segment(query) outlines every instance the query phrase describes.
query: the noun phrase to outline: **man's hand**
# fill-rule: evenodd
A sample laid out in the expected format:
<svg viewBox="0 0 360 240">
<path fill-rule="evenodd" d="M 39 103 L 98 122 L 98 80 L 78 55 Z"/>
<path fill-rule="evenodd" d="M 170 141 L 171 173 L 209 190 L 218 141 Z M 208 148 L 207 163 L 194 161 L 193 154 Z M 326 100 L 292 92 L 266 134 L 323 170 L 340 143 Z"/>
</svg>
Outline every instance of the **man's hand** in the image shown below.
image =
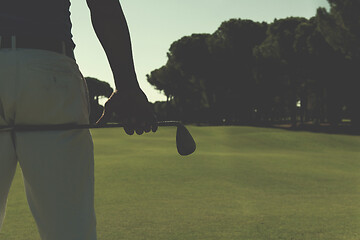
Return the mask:
<svg viewBox="0 0 360 240">
<path fill-rule="evenodd" d="M 102 115 L 96 124 L 103 125 L 109 121 L 114 111 L 120 118 L 124 126 L 125 132 L 129 135 L 133 135 L 135 131 L 139 136 L 145 132 L 147 133 L 151 131 L 156 132 L 158 127 L 157 124 L 157 120 L 153 112 L 151 105 L 148 101 L 146 96 L 140 88 L 135 90 L 129 91 L 115 91 L 108 100 L 105 104 L 104 110 Z"/>
<path fill-rule="evenodd" d="M 156 118 L 148 101 L 145 95 L 140 88 L 137 81 L 133 59 L 130 36 L 128 26 L 120 4 L 119 0 L 86 0 L 90 10 L 92 23 L 96 34 L 106 53 L 114 78 L 116 87 L 120 91 L 115 91 L 106 103 L 102 117 L 96 123 L 102 125 L 109 121 L 114 111 L 120 117 L 124 127 L 125 132 L 130 135 L 134 134 L 135 130 L 139 135 L 145 132 L 156 131 L 157 127 Z"/>
</svg>

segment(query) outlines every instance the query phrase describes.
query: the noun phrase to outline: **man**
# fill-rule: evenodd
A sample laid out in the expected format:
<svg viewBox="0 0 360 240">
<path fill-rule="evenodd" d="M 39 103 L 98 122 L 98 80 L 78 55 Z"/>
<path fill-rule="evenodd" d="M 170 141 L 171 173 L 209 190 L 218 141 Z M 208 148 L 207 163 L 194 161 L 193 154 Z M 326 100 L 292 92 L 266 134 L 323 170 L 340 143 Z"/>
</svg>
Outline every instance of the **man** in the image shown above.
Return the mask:
<svg viewBox="0 0 360 240">
<path fill-rule="evenodd" d="M 69 7 L 69 0 L 6 0 L 1 3 L 0 17 L 0 126 L 55 124 L 75 123 L 80 124 L 88 123 L 88 99 L 85 83 L 74 58 Z M 0 132 L 0 228 L 5 215 L 6 200 L 18 161 L 22 169 L 27 199 L 38 228 L 42 240 L 96 240 L 94 204 L 94 169 L 92 140 L 88 130 L 71 130 L 67 131 L 27 132 Z M 117 89 L 105 105 L 105 110 L 98 124 L 105 124 L 116 111 L 126 125 L 125 130 L 127 134 L 156 131 L 156 120 L 145 95 L 139 87 L 133 63 L 129 33 L 125 18 L 118 0 L 87 0 L 94 29 L 105 51 L 111 67 Z"/>
</svg>

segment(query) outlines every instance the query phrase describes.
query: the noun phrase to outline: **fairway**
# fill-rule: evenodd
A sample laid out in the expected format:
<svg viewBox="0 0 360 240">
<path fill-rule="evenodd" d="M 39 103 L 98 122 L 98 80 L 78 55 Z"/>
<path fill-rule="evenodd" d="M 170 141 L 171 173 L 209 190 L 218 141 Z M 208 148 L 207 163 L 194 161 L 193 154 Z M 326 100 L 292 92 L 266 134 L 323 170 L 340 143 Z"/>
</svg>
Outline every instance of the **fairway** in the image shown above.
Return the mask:
<svg viewBox="0 0 360 240">
<path fill-rule="evenodd" d="M 98 228 L 98 239 L 103 240 L 278 240 L 360 240 L 360 136 L 352 136 L 290 131 L 278 129 L 246 127 L 202 127 L 188 126 L 197 144 L 197 151 L 186 158 L 177 154 L 175 143 L 176 128 L 172 127 L 160 128 L 158 133 L 141 136 L 126 136 L 121 129 L 97 129 L 92 131 L 95 147 L 95 194 Z M 0 237 L 1 240 L 36 240 L 40 239 L 26 202 L 20 169 L 18 170 L 11 189 L 8 203 L 7 214 Z"/>
</svg>

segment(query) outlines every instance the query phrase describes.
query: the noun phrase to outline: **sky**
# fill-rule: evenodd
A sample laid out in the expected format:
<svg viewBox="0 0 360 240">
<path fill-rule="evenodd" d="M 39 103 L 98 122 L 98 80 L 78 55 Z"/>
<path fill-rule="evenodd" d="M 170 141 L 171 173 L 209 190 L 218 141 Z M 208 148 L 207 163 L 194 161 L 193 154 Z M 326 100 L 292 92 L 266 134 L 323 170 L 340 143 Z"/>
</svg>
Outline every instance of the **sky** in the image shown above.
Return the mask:
<svg viewBox="0 0 360 240">
<path fill-rule="evenodd" d="M 166 100 L 166 97 L 147 82 L 146 75 L 165 64 L 167 60 L 166 54 L 172 43 L 181 38 L 196 33 L 214 33 L 222 22 L 234 18 L 248 19 L 261 22 L 265 21 L 269 23 L 273 22 L 275 18 L 279 19 L 293 16 L 297 16 L 309 18 L 315 15 L 317 7 L 330 7 L 326 0 L 210 0 L 120 0 L 124 12 L 129 26 L 135 65 L 139 84 L 151 102 Z M 71 0 L 71 14 L 73 39 L 76 45 L 75 54 L 78 64 L 84 76 L 94 77 L 107 82 L 114 88 L 113 77 L 105 54 L 93 30 L 90 19 L 90 14 L 85 0 Z"/>
</svg>

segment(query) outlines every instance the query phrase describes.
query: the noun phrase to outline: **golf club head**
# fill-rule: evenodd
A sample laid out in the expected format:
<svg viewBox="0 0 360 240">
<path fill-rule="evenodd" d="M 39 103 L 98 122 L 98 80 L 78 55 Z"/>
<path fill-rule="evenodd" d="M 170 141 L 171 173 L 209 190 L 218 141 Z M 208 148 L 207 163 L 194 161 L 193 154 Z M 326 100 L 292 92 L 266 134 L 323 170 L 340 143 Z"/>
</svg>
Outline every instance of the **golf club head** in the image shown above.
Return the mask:
<svg viewBox="0 0 360 240">
<path fill-rule="evenodd" d="M 177 127 L 176 138 L 176 142 L 178 153 L 183 156 L 186 156 L 191 154 L 195 151 L 196 147 L 196 144 L 193 138 L 190 133 L 183 124 L 179 123 Z"/>
</svg>

